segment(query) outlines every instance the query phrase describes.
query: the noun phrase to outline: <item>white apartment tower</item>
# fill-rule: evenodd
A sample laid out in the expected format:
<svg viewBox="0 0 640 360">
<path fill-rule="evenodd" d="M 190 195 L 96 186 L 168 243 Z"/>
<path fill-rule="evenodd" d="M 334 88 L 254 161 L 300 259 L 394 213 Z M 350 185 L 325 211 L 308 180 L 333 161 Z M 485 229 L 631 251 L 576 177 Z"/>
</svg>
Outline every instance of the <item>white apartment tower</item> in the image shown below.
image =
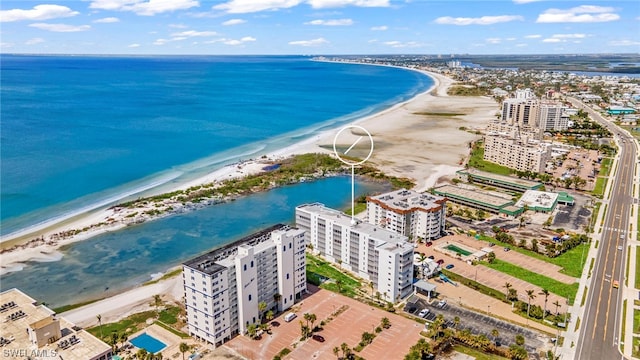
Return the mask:
<svg viewBox="0 0 640 360">
<path fill-rule="evenodd" d="M 555 130 L 557 131 L 566 130 L 568 127 L 568 117 L 563 117 L 563 108 L 562 104 L 553 102 L 543 102 L 540 103 L 538 115 L 539 121 L 538 119 L 539 126 L 542 132 Z"/>
<path fill-rule="evenodd" d="M 305 231 L 307 243 L 312 244 L 314 252 L 318 254 L 365 279 L 372 281 L 377 291 L 388 301 L 395 301 L 412 293 L 413 263 L 413 244 L 407 242 L 406 236 L 357 220 L 352 224 L 351 217 L 318 203 L 301 205 L 296 208 L 296 226 L 300 229 Z"/>
<path fill-rule="evenodd" d="M 411 238 L 419 238 L 430 240 L 440 238 L 445 231 L 446 198 L 428 193 L 420 193 L 410 190 L 402 189 L 375 196 L 367 197 L 366 219 L 369 223 Z"/>
<path fill-rule="evenodd" d="M 484 145 L 484 160 L 496 163 L 514 169 L 521 171 L 532 171 L 540 173 L 544 172 L 547 163 L 551 158 L 551 152 L 549 147 L 537 140 L 529 140 L 526 136 L 522 138 L 517 137 L 512 134 L 489 133 L 485 136 Z"/>
<path fill-rule="evenodd" d="M 305 239 L 304 231 L 279 224 L 251 235 L 188 261 L 183 264 L 183 279 L 188 328 L 190 335 L 218 346 L 227 341 L 237 334 L 244 334 L 250 324 L 260 323 L 260 316 L 258 306 L 259 302 L 266 302 L 268 310 L 283 311 L 291 307 L 306 291 L 306 278 Z"/>
</svg>

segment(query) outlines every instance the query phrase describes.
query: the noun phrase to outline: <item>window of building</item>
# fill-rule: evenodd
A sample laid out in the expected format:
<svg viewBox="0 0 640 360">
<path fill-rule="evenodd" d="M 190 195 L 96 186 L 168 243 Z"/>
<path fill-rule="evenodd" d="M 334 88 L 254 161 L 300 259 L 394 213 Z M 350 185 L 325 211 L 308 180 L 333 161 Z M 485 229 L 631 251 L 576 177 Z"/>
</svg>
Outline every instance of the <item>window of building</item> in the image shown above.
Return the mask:
<svg viewBox="0 0 640 360">
<path fill-rule="evenodd" d="M 250 293 L 248 296 L 248 301 L 251 301 L 252 300 L 252 296 Z"/>
<path fill-rule="evenodd" d="M 289 273 L 286 274 L 286 279 L 289 279 Z"/>
<path fill-rule="evenodd" d="M 254 262 L 255 261 L 251 260 L 251 265 L 252 269 L 254 266 Z"/>
<path fill-rule="evenodd" d="M 247 266 L 248 265 L 244 264 L 243 269 L 245 272 L 247 270 Z"/>
</svg>

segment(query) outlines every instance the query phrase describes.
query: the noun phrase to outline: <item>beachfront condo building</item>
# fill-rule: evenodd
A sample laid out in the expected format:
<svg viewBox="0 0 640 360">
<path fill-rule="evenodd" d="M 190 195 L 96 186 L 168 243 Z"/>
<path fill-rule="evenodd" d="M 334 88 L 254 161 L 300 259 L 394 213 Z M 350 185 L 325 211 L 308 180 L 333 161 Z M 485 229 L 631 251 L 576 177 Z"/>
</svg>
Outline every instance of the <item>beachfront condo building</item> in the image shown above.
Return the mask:
<svg viewBox="0 0 640 360">
<path fill-rule="evenodd" d="M 402 189 L 378 195 L 367 197 L 366 222 L 414 239 L 421 238 L 427 240 L 437 239 L 445 233 L 446 198 L 428 193 L 420 193 L 411 190 Z"/>
<path fill-rule="evenodd" d="M 351 217 L 339 211 L 328 208 L 319 203 L 299 205 L 296 209 L 296 226 L 300 229 L 305 231 L 306 240 L 315 253 L 373 283 L 376 290 L 380 293 L 382 298 L 389 301 L 396 301 L 411 294 L 412 290 L 413 266 L 413 244 L 409 243 L 407 236 L 358 220 L 352 221 Z"/>
<path fill-rule="evenodd" d="M 547 163 L 551 158 L 551 151 L 549 146 L 537 140 L 531 140 L 526 136 L 522 137 L 515 131 L 511 133 L 489 133 L 485 136 L 484 143 L 484 160 L 499 164 L 520 171 L 531 171 L 539 173 L 544 172 Z"/>
<path fill-rule="evenodd" d="M 259 324 L 266 311 L 282 312 L 289 308 L 306 293 L 305 231 L 279 224 L 253 234 L 188 261 L 183 264 L 183 280 L 188 329 L 191 336 L 217 346 L 222 344 L 238 334 L 245 334 L 250 324 Z M 259 306 L 263 301 L 267 305 L 264 311 L 260 313 Z"/>
<path fill-rule="evenodd" d="M 3 318 L 3 323 L 0 329 L 0 345 L 4 359 L 53 359 L 76 360 L 109 360 L 113 357 L 112 347 L 64 318 L 18 289 L 14 288 L 0 293 L 0 312 Z"/>
</svg>

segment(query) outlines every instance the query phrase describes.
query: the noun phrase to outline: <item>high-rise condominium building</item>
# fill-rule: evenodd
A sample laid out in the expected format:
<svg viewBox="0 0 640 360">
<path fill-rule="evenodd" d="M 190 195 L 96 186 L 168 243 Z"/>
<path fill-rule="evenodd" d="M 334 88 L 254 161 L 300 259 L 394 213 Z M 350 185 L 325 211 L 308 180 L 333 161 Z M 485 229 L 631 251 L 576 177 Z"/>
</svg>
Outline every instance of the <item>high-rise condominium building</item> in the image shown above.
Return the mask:
<svg viewBox="0 0 640 360">
<path fill-rule="evenodd" d="M 183 264 L 183 279 L 188 328 L 190 335 L 218 346 L 238 334 L 246 333 L 248 325 L 260 323 L 259 303 L 266 302 L 266 310 L 283 311 L 291 307 L 306 291 L 306 279 L 305 238 L 304 231 L 279 224 L 251 235 L 188 261 Z"/>
<path fill-rule="evenodd" d="M 431 240 L 439 238 L 445 233 L 446 198 L 428 193 L 420 193 L 410 190 L 403 189 L 375 196 L 367 197 L 366 219 L 369 223 L 409 237 Z"/>
<path fill-rule="evenodd" d="M 412 293 L 413 263 L 413 244 L 409 243 L 406 236 L 357 220 L 352 223 L 351 217 L 318 203 L 301 205 L 296 208 L 296 226 L 306 231 L 307 242 L 312 245 L 314 252 L 367 280 L 371 281 L 378 292 L 388 301 L 395 301 Z"/>
<path fill-rule="evenodd" d="M 484 160 L 496 163 L 514 169 L 521 171 L 525 171 L 544 172 L 547 162 L 551 157 L 550 147 L 536 140 L 530 140 L 526 137 L 520 138 L 512 134 L 501 134 L 491 133 L 485 136 L 484 145 Z"/>
</svg>

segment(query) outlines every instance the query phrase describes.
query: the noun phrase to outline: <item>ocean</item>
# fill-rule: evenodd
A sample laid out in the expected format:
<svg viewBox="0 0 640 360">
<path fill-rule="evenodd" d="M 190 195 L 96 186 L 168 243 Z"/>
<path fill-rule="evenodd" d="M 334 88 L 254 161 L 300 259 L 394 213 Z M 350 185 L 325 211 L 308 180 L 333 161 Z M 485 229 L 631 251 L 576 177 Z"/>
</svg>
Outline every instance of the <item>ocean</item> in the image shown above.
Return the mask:
<svg viewBox="0 0 640 360">
<path fill-rule="evenodd" d="M 301 56 L 34 56 L 1 54 L 0 123 L 1 130 L 0 235 L 6 235 L 38 224 L 153 192 L 159 192 L 231 163 L 256 157 L 313 136 L 322 131 L 379 111 L 410 98 L 432 86 L 432 78 L 410 70 L 378 66 L 317 62 Z"/>
</svg>

